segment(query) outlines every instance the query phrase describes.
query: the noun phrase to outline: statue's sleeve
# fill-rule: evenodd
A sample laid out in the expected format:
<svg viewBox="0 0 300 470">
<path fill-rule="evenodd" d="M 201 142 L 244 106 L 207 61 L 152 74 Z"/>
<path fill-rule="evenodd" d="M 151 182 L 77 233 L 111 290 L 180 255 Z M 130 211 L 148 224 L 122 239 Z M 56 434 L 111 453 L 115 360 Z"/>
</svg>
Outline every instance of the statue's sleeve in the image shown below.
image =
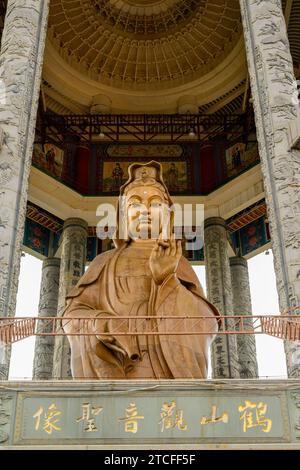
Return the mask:
<svg viewBox="0 0 300 470">
<path fill-rule="evenodd" d="M 202 291 L 178 278 L 175 274 L 171 274 L 157 289 L 154 307 L 154 315 L 161 318 L 157 322 L 157 327 L 160 333 L 159 339 L 159 343 L 162 354 L 174 378 L 188 377 L 193 378 L 204 378 L 207 376 L 208 358 L 208 352 L 210 344 L 218 330 L 218 322 L 216 313 L 209 302 L 201 295 Z M 206 318 L 187 319 L 176 317 L 190 317 L 192 316 L 206 316 Z M 169 316 L 173 317 L 170 319 L 164 319 Z"/>
<path fill-rule="evenodd" d="M 66 306 L 64 309 L 62 316 L 67 317 L 84 316 L 96 316 L 99 311 L 99 280 L 106 261 L 107 263 L 115 251 L 114 249 L 110 251 L 97 256 L 92 262 L 87 270 L 80 279 L 77 284 L 66 296 Z"/>
<path fill-rule="evenodd" d="M 202 287 L 195 272 L 186 258 L 182 256 L 180 259 L 176 274 L 171 275 L 157 288 L 156 304 L 155 308 L 157 313 L 161 308 L 163 311 L 171 309 L 170 308 L 171 303 L 173 309 L 174 307 L 177 315 L 208 315 L 219 320 L 220 314 L 216 307 L 207 300 Z"/>
<path fill-rule="evenodd" d="M 64 318 L 87 317 L 93 317 L 100 313 L 98 296 L 97 282 L 96 282 L 84 287 L 76 297 L 67 298 L 67 303 L 63 315 Z M 63 327 L 66 332 L 70 334 L 74 330 L 79 327 L 79 322 L 75 320 L 68 323 L 63 320 Z"/>
<path fill-rule="evenodd" d="M 158 287 L 155 302 L 155 314 L 165 316 L 180 316 L 184 317 L 189 316 L 207 316 L 207 318 L 197 322 L 186 323 L 186 328 L 196 328 L 200 330 L 204 329 L 214 335 L 218 330 L 218 317 L 219 315 L 217 309 L 207 301 L 201 288 L 193 287 L 178 278 L 176 274 L 172 274 Z"/>
</svg>

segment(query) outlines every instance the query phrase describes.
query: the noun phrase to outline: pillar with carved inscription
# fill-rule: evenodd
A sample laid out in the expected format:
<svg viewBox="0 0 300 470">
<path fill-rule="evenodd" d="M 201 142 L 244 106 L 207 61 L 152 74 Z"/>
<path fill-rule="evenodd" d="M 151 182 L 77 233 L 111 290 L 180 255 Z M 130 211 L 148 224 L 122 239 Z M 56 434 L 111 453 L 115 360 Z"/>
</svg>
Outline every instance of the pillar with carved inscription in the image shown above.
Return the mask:
<svg viewBox="0 0 300 470">
<path fill-rule="evenodd" d="M 60 269 L 59 291 L 58 302 L 58 316 L 61 316 L 65 306 L 65 299 L 68 292 L 75 286 L 85 270 L 86 258 L 87 232 L 88 225 L 86 221 L 78 218 L 70 218 L 65 221 L 63 229 L 62 238 L 61 264 Z M 70 361 L 70 349 L 68 339 L 62 336 L 56 336 L 55 343 L 53 366 L 53 378 L 60 379 L 66 379 L 71 378 Z"/>
<path fill-rule="evenodd" d="M 224 219 L 217 217 L 211 217 L 205 220 L 204 229 L 204 247 L 206 270 L 206 279 L 208 298 L 219 310 L 222 315 L 233 315 L 233 304 L 230 267 L 227 251 L 228 246 L 226 225 Z M 212 364 L 212 374 L 213 378 L 239 378 L 239 365 L 238 360 L 236 335 L 217 335 L 212 344 L 211 352 Z M 227 329 L 234 328 L 234 323 L 231 319 L 227 319 L 225 323 Z"/>
<path fill-rule="evenodd" d="M 42 66 L 48 17 L 49 0 L 40 1 L 34 0 L 8 0 L 1 46 L 0 59 L 0 209 L 0 316 L 4 317 L 15 315 L 15 309 L 26 208 L 28 181 L 29 176 L 41 79 Z M 0 365 L 0 379 L 6 379 L 8 375 L 10 356 L 10 348 L 6 348 L 5 356 Z"/>
<path fill-rule="evenodd" d="M 231 280 L 233 300 L 233 306 L 234 314 L 239 315 L 252 315 L 251 297 L 249 279 L 247 259 L 239 256 L 230 257 Z M 237 336 L 237 345 L 240 373 L 241 378 L 254 378 L 258 377 L 258 367 L 257 363 L 255 338 L 254 334 L 242 334 Z M 249 330 L 253 328 L 253 322 L 252 318 L 246 318 L 242 320 L 244 329 Z"/>
<path fill-rule="evenodd" d="M 284 16 L 280 0 L 240 0 L 246 50 L 259 147 L 271 235 L 279 302 L 281 311 L 290 307 L 293 313 L 299 314 L 300 296 L 300 151 L 295 146 L 295 142 L 300 136 L 294 135 L 294 129 L 300 129 L 295 123 L 300 117 L 296 83 Z M 285 343 L 288 373 L 290 377 L 300 377 L 300 341 Z"/>
<path fill-rule="evenodd" d="M 39 306 L 39 317 L 55 317 L 57 313 L 59 284 L 60 268 L 60 258 L 45 258 L 43 262 Z M 47 380 L 52 379 L 53 358 L 54 348 L 54 336 L 36 336 L 33 369 L 33 380 Z M 37 331 L 47 332 L 51 332 L 53 327 L 52 322 L 42 321 L 38 321 Z"/>
</svg>

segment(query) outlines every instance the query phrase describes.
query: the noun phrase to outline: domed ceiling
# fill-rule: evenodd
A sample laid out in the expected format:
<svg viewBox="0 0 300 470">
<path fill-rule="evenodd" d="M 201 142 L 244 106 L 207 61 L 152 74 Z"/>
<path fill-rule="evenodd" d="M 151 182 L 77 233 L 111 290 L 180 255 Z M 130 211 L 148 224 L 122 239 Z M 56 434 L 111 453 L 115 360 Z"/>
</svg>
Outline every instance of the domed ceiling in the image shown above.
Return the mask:
<svg viewBox="0 0 300 470">
<path fill-rule="evenodd" d="M 143 92 L 149 92 L 177 88 L 201 78 L 213 70 L 228 57 L 241 38 L 242 32 L 238 0 L 51 0 L 50 9 L 48 41 L 59 56 L 70 67 L 95 83 L 117 90 Z M 94 92 L 86 90 L 89 95 Z M 104 92 L 98 88 L 97 92 Z"/>
</svg>

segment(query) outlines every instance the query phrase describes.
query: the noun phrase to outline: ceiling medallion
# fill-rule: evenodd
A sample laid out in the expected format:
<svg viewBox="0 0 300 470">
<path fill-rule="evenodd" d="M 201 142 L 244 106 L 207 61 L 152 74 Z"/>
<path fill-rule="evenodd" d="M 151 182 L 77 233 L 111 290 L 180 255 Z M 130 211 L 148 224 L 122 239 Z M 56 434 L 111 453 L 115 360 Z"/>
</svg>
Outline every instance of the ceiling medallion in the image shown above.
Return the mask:
<svg viewBox="0 0 300 470">
<path fill-rule="evenodd" d="M 91 0 L 96 13 L 104 24 L 113 29 L 126 34 L 133 35 L 137 35 L 137 39 L 143 35 L 146 40 L 151 36 L 158 37 L 169 32 L 170 30 L 179 28 L 199 10 L 203 4 L 203 0 L 154 0 L 150 1 L 136 0 Z"/>
</svg>

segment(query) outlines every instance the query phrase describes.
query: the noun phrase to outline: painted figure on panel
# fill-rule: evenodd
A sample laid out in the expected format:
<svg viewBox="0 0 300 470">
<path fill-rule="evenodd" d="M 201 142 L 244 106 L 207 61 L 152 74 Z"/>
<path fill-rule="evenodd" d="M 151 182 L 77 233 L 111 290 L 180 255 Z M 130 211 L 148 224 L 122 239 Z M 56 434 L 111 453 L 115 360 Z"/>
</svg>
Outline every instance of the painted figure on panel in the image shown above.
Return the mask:
<svg viewBox="0 0 300 470">
<path fill-rule="evenodd" d="M 112 175 L 111 175 L 113 183 L 112 186 L 112 191 L 115 191 L 119 189 L 123 181 L 124 172 L 120 165 L 121 164 L 117 162 L 115 167 L 112 172 Z"/>
<path fill-rule="evenodd" d="M 45 155 L 46 160 L 48 168 L 48 171 L 53 174 L 55 174 L 55 151 L 53 147 L 52 147 L 48 149 Z"/>
<path fill-rule="evenodd" d="M 33 163 L 39 167 L 44 169 L 52 175 L 56 177 L 61 177 L 63 162 L 64 154 L 63 150 L 54 145 L 50 144 L 45 144 L 43 145 L 39 144 L 35 144 L 33 150 Z"/>
<path fill-rule="evenodd" d="M 190 188 L 192 183 L 189 174 L 187 161 L 161 161 L 163 176 L 169 191 L 174 193 L 179 192 L 185 192 Z M 132 163 L 132 161 L 123 160 L 118 162 L 106 161 L 103 162 L 103 192 L 118 192 L 122 184 L 124 184 L 126 180 L 126 175 L 129 167 Z"/>
<path fill-rule="evenodd" d="M 166 178 L 169 191 L 176 192 L 178 189 L 178 171 L 175 165 L 175 163 L 171 163 L 170 167 L 166 172 Z"/>
<path fill-rule="evenodd" d="M 64 314 L 63 327 L 67 334 L 71 347 L 71 370 L 74 378 L 129 379 L 205 378 L 207 374 L 208 349 L 218 329 L 218 312 L 214 306 L 208 302 L 196 275 L 186 259 L 182 256 L 181 241 L 174 238 L 172 216 L 169 217 L 169 224 L 165 223 L 163 208 L 167 207 L 170 213 L 172 201 L 162 177 L 162 169 L 159 163 L 153 161 L 146 164 L 132 164 L 129 168 L 129 178 L 120 191 L 117 227 L 114 241 L 116 248 L 101 254 L 94 259 L 89 268 L 67 297 L 67 304 Z M 183 332 L 189 330 L 183 323 L 179 326 L 175 316 L 207 315 L 193 330 L 200 335 L 164 335 L 165 331 Z M 71 336 L 80 328 L 75 317 L 86 317 L 85 327 L 95 335 L 87 336 Z M 156 331 L 159 335 L 120 336 L 114 335 L 114 331 L 127 332 L 130 325 L 130 331 Z M 142 319 L 147 316 L 156 317 L 174 317 L 163 322 L 153 317 L 149 323 Z M 121 323 L 116 318 L 122 316 L 131 318 Z M 106 321 L 96 320 L 102 317 L 109 317 Z M 71 323 L 67 320 L 71 318 L 75 319 Z M 98 317 L 89 321 L 89 317 Z"/>
</svg>

